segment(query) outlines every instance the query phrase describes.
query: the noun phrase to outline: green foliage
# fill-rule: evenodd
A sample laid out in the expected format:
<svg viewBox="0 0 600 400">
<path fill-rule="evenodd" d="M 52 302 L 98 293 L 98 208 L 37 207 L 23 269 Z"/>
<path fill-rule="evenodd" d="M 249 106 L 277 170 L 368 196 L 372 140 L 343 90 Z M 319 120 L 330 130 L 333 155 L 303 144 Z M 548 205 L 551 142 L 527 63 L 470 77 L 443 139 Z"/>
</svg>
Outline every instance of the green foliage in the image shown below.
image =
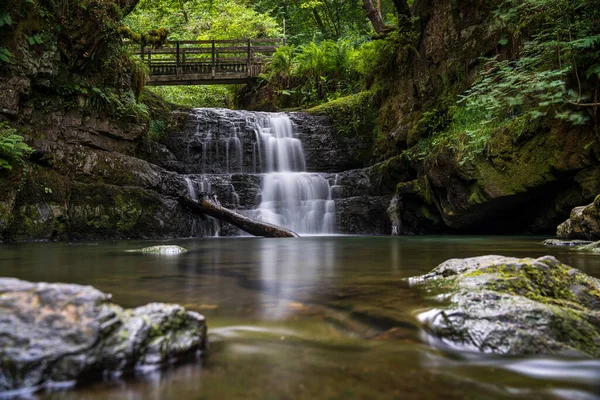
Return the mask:
<svg viewBox="0 0 600 400">
<path fill-rule="evenodd" d="M 475 84 L 459 96 L 455 103 L 453 96 L 423 113 L 413 129 L 419 132 L 422 139 L 411 153 L 418 158 L 434 159 L 447 148 L 461 164 L 477 157 L 487 155 L 492 139 L 515 141 L 521 137 L 534 132 L 553 118 L 561 119 L 576 125 L 594 124 L 598 127 L 598 91 L 600 71 L 600 9 L 596 0 L 576 0 L 566 1 L 544 0 L 504 0 L 494 16 L 503 23 L 504 32 L 498 44 L 509 49 L 484 62 Z"/>
<path fill-rule="evenodd" d="M 125 22 L 130 29 L 135 32 L 144 32 L 159 28 L 168 29 L 170 40 L 223 39 L 256 38 L 265 37 L 281 37 L 281 29 L 276 20 L 267 14 L 261 14 L 249 6 L 244 1 L 234 0 L 228 0 L 217 2 L 210 0 L 191 0 L 184 2 L 176 0 L 141 0 L 132 13 L 126 17 Z"/>
<path fill-rule="evenodd" d="M 163 139 L 165 135 L 166 129 L 165 122 L 161 120 L 151 120 L 149 126 L 148 134 L 147 136 L 149 140 L 154 141 L 159 141 Z"/>
<path fill-rule="evenodd" d="M 594 0 L 557 1 L 553 0 L 506 0 L 496 14 L 516 40 L 524 40 L 524 44 L 515 59 L 503 59 L 496 57 L 488 61 L 476 84 L 461 96 L 467 111 L 482 116 L 481 129 L 490 124 L 508 123 L 514 118 L 525 115 L 532 119 L 550 116 L 566 120 L 578 125 L 585 124 L 597 116 L 592 115 L 587 107 L 594 106 L 594 90 L 597 90 L 600 67 L 600 26 L 597 22 L 600 17 L 600 9 Z"/>
<path fill-rule="evenodd" d="M 4 121 L 0 123 L 0 170 L 5 169 L 11 170 L 16 163 L 22 163 L 24 159 L 30 154 L 32 150 L 28 145 L 23 142 L 23 137 L 17 134 L 16 129 L 12 128 L 8 122 Z"/>
<path fill-rule="evenodd" d="M 346 137 L 357 137 L 373 131 L 377 124 L 377 117 L 378 113 L 377 106 L 376 92 L 372 91 L 364 91 L 359 93 L 336 99 L 307 110 L 310 113 L 320 115 L 328 115 L 334 122 L 334 127 L 337 134 Z"/>
<path fill-rule="evenodd" d="M 277 0 L 253 0 L 254 7 L 261 12 L 270 13 L 278 21 L 286 20 L 286 32 L 289 44 L 300 45 L 312 41 L 332 40 L 336 41 L 342 38 L 355 35 L 360 37 L 373 34 L 372 28 L 362 7 L 362 0 L 301 0 L 297 1 Z M 380 0 L 382 15 L 391 23 L 391 16 L 395 13 L 392 0 Z"/>
<path fill-rule="evenodd" d="M 6 25 L 12 25 L 12 19 L 10 15 L 7 11 L 1 11 L 0 14 L 0 27 L 2 27 Z"/>
<path fill-rule="evenodd" d="M 99 111 L 107 113 L 117 118 L 123 118 L 131 121 L 140 122 L 148 121 L 150 116 L 146 105 L 137 101 L 133 92 L 127 90 L 123 95 L 119 95 L 114 89 L 93 87 L 90 92 L 89 104 Z"/>
<path fill-rule="evenodd" d="M 367 90 L 377 81 L 385 81 L 386 77 L 391 75 L 393 69 L 409 55 L 418 38 L 416 31 L 412 30 L 393 30 L 383 39 L 371 40 L 367 37 L 345 37 L 335 41 L 330 40 L 312 41 L 297 47 L 292 45 L 278 49 L 266 70 L 264 78 L 275 92 L 288 98 L 283 104 L 288 107 L 311 106 Z"/>
<path fill-rule="evenodd" d="M 0 64 L 9 62 L 11 57 L 12 57 L 12 53 L 7 49 L 3 47 L 0 47 Z"/>
<path fill-rule="evenodd" d="M 234 104 L 235 93 L 238 87 L 237 85 L 213 85 L 209 86 L 160 86 L 150 87 L 147 89 L 159 95 L 169 102 L 180 105 L 191 107 L 216 107 L 233 108 Z"/>
<path fill-rule="evenodd" d="M 136 99 L 138 99 L 141 93 L 144 88 L 149 76 L 150 71 L 146 64 L 142 60 L 135 58 L 130 58 L 128 66 L 132 77 L 131 80 L 131 89 Z"/>
<path fill-rule="evenodd" d="M 40 45 L 44 43 L 44 41 L 41 34 L 35 34 L 28 37 L 28 43 L 31 45 Z"/>
</svg>

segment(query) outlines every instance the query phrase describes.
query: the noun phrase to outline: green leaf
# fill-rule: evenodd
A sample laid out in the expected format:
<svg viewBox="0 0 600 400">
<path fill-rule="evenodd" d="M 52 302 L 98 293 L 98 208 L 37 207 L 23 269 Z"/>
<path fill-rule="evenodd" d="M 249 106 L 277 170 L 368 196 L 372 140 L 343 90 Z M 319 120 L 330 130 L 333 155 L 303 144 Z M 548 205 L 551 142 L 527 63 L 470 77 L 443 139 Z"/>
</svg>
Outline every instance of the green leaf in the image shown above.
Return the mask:
<svg viewBox="0 0 600 400">
<path fill-rule="evenodd" d="M 595 64 L 591 66 L 590 66 L 586 72 L 586 76 L 588 79 L 593 75 L 597 75 L 595 76 L 600 77 L 600 64 Z"/>
<path fill-rule="evenodd" d="M 4 12 L 2 13 L 0 13 L 0 27 L 6 25 L 11 25 L 12 23 L 12 19 L 8 13 Z"/>
</svg>

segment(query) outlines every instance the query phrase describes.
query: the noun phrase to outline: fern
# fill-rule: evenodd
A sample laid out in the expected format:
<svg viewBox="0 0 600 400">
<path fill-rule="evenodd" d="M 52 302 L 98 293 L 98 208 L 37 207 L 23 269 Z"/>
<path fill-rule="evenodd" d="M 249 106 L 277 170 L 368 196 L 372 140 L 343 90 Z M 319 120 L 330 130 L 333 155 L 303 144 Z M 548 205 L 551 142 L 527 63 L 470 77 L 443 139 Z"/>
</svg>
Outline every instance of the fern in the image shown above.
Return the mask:
<svg viewBox="0 0 600 400">
<path fill-rule="evenodd" d="M 29 155 L 32 150 L 27 144 L 23 142 L 23 137 L 17 134 L 17 130 L 13 128 L 6 122 L 0 122 L 0 169 L 12 170 L 14 164 L 20 162 Z"/>
</svg>

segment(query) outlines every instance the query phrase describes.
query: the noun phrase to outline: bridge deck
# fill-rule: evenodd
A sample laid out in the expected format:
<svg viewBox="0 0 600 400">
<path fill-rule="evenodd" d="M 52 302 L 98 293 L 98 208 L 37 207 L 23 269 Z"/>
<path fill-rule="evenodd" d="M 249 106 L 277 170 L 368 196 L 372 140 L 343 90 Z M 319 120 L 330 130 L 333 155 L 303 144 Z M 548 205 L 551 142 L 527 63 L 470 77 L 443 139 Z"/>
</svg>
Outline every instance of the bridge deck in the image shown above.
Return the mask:
<svg viewBox="0 0 600 400">
<path fill-rule="evenodd" d="M 263 71 L 265 65 L 279 46 L 285 45 L 285 39 L 244 39 L 240 40 L 175 41 L 170 41 L 160 48 L 156 49 L 143 46 L 133 53 L 141 58 L 150 70 L 150 78 L 147 84 L 152 86 L 167 85 L 199 85 L 241 83 L 247 83 L 257 78 Z"/>
</svg>

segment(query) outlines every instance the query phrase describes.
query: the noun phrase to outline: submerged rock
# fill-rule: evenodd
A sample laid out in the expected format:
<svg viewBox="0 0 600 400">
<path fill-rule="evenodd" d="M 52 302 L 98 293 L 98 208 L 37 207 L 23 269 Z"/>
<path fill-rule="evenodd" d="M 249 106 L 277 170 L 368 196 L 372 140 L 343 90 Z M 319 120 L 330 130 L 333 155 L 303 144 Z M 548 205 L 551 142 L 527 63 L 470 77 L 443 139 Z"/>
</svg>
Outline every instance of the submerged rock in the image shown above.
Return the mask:
<svg viewBox="0 0 600 400">
<path fill-rule="evenodd" d="M 591 241 L 579 240 L 567 240 L 551 239 L 547 239 L 542 242 L 543 245 L 550 247 L 571 247 L 587 245 L 592 243 Z"/>
<path fill-rule="evenodd" d="M 465 259 L 452 259 L 441 264 L 428 274 L 410 279 L 410 284 L 427 289 L 430 293 L 439 294 L 448 302 L 433 310 L 421 314 L 420 318 L 427 332 L 447 344 L 458 345 L 484 352 L 512 355 L 574 353 L 600 357 L 600 281 L 562 263 L 553 257 L 547 256 L 536 259 L 526 258 L 522 259 L 492 255 Z"/>
<path fill-rule="evenodd" d="M 129 250 L 129 252 L 137 252 L 151 254 L 165 254 L 170 255 L 186 253 L 188 250 L 180 246 L 172 245 L 156 245 L 158 246 L 153 246 L 140 249 L 133 250 Z"/>
<path fill-rule="evenodd" d="M 564 239 L 577 239 L 600 240 L 600 195 L 598 195 L 592 204 L 580 207 L 575 207 L 571 212 L 569 219 L 558 226 L 557 231 L 557 237 Z"/>
<path fill-rule="evenodd" d="M 83 379 L 100 377 L 104 374 L 117 374 L 138 368 L 157 367 L 175 358 L 204 348 L 206 332 L 205 318 L 178 305 L 155 303 L 133 309 L 124 309 L 110 302 L 110 295 L 103 293 L 92 287 L 68 284 L 33 283 L 11 278 L 1 278 L 0 283 L 0 392 L 22 389 L 37 389 L 59 383 L 74 383 Z"/>
<path fill-rule="evenodd" d="M 592 242 L 588 244 L 580 246 L 575 249 L 578 251 L 583 251 L 587 252 L 600 253 L 600 241 L 596 241 L 598 242 Z"/>
</svg>

